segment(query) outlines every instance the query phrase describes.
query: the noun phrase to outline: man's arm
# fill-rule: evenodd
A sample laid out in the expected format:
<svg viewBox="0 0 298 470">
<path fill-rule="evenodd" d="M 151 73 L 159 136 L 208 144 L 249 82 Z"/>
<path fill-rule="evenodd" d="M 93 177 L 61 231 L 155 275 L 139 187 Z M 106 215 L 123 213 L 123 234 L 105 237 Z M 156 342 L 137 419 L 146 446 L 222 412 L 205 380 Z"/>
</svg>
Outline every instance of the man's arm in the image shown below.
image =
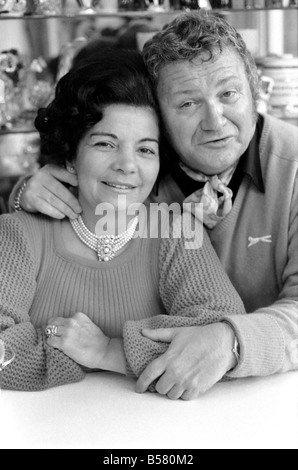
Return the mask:
<svg viewBox="0 0 298 470">
<path fill-rule="evenodd" d="M 23 210 L 33 213 L 39 212 L 53 218 L 62 219 L 65 217 L 72 219 L 76 218 L 81 211 L 81 208 L 77 199 L 73 193 L 65 187 L 65 184 L 75 188 L 78 184 L 76 175 L 70 173 L 64 168 L 54 165 L 48 164 L 37 171 L 34 175 L 22 177 L 13 189 L 9 201 L 10 211 L 14 211 L 14 202 L 25 180 L 27 180 L 27 184 L 22 193 L 20 200 L 20 205 Z"/>
<path fill-rule="evenodd" d="M 134 375 L 139 376 L 136 391 L 145 392 L 148 388 L 172 399 L 182 398 L 187 400 L 192 399 L 210 388 L 225 376 L 226 372 L 237 366 L 236 358 L 233 352 L 235 337 L 233 330 L 221 320 L 228 314 L 245 314 L 244 305 L 230 282 L 217 257 L 206 232 L 204 232 L 204 242 L 202 247 L 195 250 L 185 250 L 185 239 L 162 239 L 160 253 L 160 288 L 162 299 L 168 315 L 159 316 L 137 322 L 127 322 L 124 329 L 124 347 L 127 361 Z"/>
<path fill-rule="evenodd" d="M 289 227 L 284 229 L 288 231 L 287 262 L 283 270 L 282 284 L 279 296 L 276 302 L 241 318 L 226 318 L 234 330 L 239 340 L 241 349 L 240 361 L 238 367 L 229 374 L 232 377 L 237 378 L 251 376 L 266 376 L 298 369 L 298 179 L 297 176 L 291 205 Z"/>
</svg>

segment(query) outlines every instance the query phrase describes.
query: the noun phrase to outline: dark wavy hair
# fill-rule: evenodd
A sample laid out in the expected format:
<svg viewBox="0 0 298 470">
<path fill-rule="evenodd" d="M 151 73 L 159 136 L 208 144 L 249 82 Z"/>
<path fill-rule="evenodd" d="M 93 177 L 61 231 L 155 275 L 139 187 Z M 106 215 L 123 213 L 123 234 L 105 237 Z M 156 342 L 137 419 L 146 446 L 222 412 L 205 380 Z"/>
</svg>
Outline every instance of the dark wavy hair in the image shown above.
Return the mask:
<svg viewBox="0 0 298 470">
<path fill-rule="evenodd" d="M 57 84 L 54 100 L 45 108 L 39 110 L 35 121 L 35 125 L 40 134 L 41 140 L 41 152 L 45 163 L 51 161 L 65 166 L 67 162 L 72 162 L 76 157 L 77 148 L 80 141 L 88 131 L 103 118 L 104 108 L 109 105 L 118 104 L 123 104 L 135 107 L 145 107 L 154 110 L 160 123 L 159 108 L 155 96 L 152 83 L 142 58 L 138 52 L 130 50 L 119 50 L 107 48 L 103 48 L 86 57 L 84 61 L 80 61 Z"/>
</svg>

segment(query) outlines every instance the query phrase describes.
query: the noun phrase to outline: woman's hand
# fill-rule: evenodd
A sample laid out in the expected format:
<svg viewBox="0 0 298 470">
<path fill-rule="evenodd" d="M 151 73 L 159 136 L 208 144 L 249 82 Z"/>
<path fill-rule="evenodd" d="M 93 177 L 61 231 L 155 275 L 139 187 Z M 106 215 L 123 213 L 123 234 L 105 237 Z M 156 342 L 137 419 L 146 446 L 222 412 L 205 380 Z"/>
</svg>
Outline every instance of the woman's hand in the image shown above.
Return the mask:
<svg viewBox="0 0 298 470">
<path fill-rule="evenodd" d="M 65 187 L 63 183 L 76 187 L 78 183 L 76 175 L 72 174 L 62 167 L 48 164 L 43 167 L 32 176 L 28 181 L 21 198 L 20 204 L 25 211 L 34 213 L 39 212 L 49 216 L 53 218 L 62 219 L 66 216 L 71 219 L 75 219 L 81 211 L 81 208 L 78 201 L 72 193 Z"/>
<path fill-rule="evenodd" d="M 100 369 L 115 372 L 126 375 L 126 363 L 122 339 L 118 338 L 111 339 L 104 335 L 100 328 L 93 323 L 84 313 L 77 313 L 71 318 L 55 318 L 49 321 L 49 325 L 57 327 L 57 336 L 52 337 L 47 340 L 48 345 L 61 351 L 77 363 L 90 369 Z"/>
<path fill-rule="evenodd" d="M 57 326 L 57 336 L 52 337 L 47 340 L 48 345 L 61 351 L 79 364 L 91 369 L 102 369 L 105 359 L 109 350 L 110 339 L 104 335 L 100 328 L 95 325 L 84 313 L 77 313 L 71 318 L 57 318 L 49 320 L 49 325 Z"/>
</svg>

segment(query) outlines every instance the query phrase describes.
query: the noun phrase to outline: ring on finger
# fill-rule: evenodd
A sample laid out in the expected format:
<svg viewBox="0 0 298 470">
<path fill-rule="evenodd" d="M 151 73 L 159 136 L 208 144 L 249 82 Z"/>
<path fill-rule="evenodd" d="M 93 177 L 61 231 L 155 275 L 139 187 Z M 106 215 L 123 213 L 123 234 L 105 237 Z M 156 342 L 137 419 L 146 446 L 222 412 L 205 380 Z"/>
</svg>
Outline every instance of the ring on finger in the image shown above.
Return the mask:
<svg viewBox="0 0 298 470">
<path fill-rule="evenodd" d="M 57 336 L 58 336 L 58 326 L 54 325 L 49 325 L 51 326 L 47 326 L 45 330 L 45 334 L 47 338 L 51 338 Z"/>
</svg>

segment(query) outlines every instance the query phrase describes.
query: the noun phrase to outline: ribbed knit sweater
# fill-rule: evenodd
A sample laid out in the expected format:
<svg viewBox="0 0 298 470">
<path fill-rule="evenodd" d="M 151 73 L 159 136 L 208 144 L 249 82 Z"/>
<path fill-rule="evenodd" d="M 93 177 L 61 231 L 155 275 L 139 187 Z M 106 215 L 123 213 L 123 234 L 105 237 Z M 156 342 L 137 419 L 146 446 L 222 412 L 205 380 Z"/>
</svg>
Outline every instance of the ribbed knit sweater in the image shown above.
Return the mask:
<svg viewBox="0 0 298 470">
<path fill-rule="evenodd" d="M 80 311 L 84 313 L 110 337 L 123 337 L 128 375 L 139 376 L 148 364 L 168 348 L 168 344 L 156 343 L 143 337 L 140 331 L 145 327 L 167 327 L 201 325 L 218 321 L 228 314 L 245 313 L 243 304 L 224 271 L 205 232 L 202 248 L 194 250 L 185 250 L 185 239 L 134 239 L 124 253 L 108 263 L 89 260 L 68 251 L 62 236 L 62 222 L 24 213 L 0 216 L 0 338 L 16 352 L 16 358 L 1 374 L 1 388 L 21 390 L 39 390 L 80 380 L 85 376 L 85 370 L 61 352 L 48 346 L 43 330 L 51 317 L 69 317 Z"/>
<path fill-rule="evenodd" d="M 265 116 L 264 127 L 260 143 L 260 160 L 265 189 L 265 194 L 258 190 L 249 176 L 245 176 L 239 189 L 231 212 L 217 227 L 208 232 L 212 243 L 227 273 L 242 299 L 249 314 L 226 319 L 234 329 L 240 342 L 240 363 L 229 376 L 233 377 L 264 376 L 280 372 L 284 372 L 298 368 L 298 181 L 298 128 L 269 116 Z M 174 180 L 168 177 L 159 191 L 159 201 L 172 202 L 183 202 L 184 196 Z"/>
</svg>

